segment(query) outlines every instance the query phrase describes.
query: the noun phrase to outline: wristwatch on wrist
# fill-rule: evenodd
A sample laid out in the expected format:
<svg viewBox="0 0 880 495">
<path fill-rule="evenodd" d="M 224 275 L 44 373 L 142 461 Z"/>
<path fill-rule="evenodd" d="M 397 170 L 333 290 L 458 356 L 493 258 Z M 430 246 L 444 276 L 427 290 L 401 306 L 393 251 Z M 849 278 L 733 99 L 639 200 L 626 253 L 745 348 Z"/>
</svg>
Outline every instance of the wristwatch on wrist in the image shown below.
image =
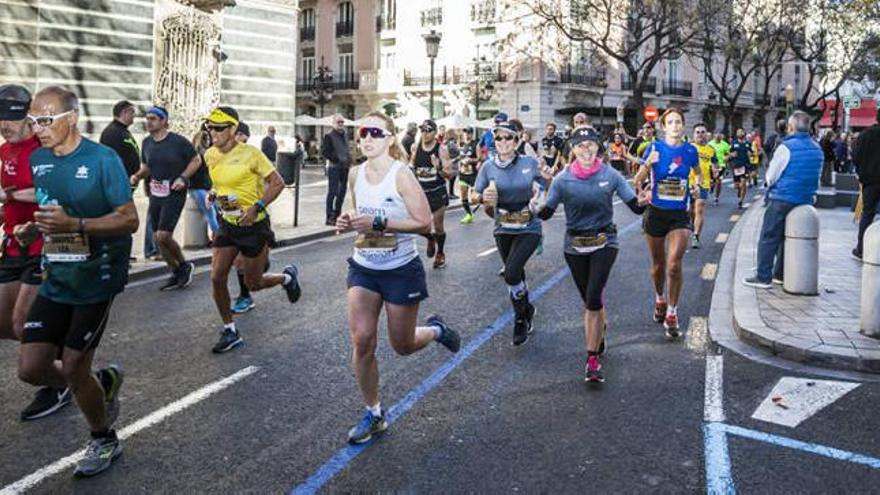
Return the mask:
<svg viewBox="0 0 880 495">
<path fill-rule="evenodd" d="M 262 199 L 258 200 L 257 200 L 254 205 L 255 206 L 257 207 L 258 211 L 265 211 L 266 207 L 264 202 L 263 202 Z"/>
<path fill-rule="evenodd" d="M 385 231 L 387 227 L 387 218 L 381 215 L 377 215 L 373 217 L 372 230 L 379 232 Z"/>
</svg>

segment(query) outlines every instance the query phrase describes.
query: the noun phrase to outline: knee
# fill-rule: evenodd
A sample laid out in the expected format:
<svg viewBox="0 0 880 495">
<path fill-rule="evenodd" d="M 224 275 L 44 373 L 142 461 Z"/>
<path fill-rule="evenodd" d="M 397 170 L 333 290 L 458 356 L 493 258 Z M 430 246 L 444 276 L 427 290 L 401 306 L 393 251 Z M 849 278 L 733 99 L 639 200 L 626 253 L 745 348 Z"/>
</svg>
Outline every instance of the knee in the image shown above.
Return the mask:
<svg viewBox="0 0 880 495">
<path fill-rule="evenodd" d="M 391 340 L 390 342 L 393 349 L 398 355 L 403 356 L 409 355 L 417 351 L 412 341 L 401 341 Z"/>
<path fill-rule="evenodd" d="M 154 234 L 155 241 L 162 244 L 167 244 L 172 238 L 172 233 L 165 231 L 156 231 Z"/>
<path fill-rule="evenodd" d="M 520 270 L 512 269 L 509 267 L 505 267 L 504 276 L 505 283 L 509 286 L 514 286 L 520 284 L 522 281 L 522 274 Z"/>
<path fill-rule="evenodd" d="M 211 280 L 212 285 L 215 290 L 222 288 L 226 288 L 228 280 L 228 272 L 224 274 L 213 272 L 212 271 Z"/>
<path fill-rule="evenodd" d="M 250 277 L 246 275 L 245 278 L 245 284 L 250 291 L 258 291 L 263 288 L 262 283 L 262 276 L 252 276 Z"/>
<path fill-rule="evenodd" d="M 682 275 L 682 262 L 679 260 L 674 260 L 667 264 L 667 271 L 670 276 L 679 277 Z"/>
<path fill-rule="evenodd" d="M 18 366 L 17 373 L 18 378 L 23 382 L 32 385 L 38 386 L 42 384 L 40 378 L 43 371 L 40 366 L 28 361 L 20 361 Z"/>
<path fill-rule="evenodd" d="M 604 307 L 602 293 L 594 294 L 590 293 L 587 298 L 586 305 L 587 310 L 591 312 L 597 311 L 601 311 Z"/>
<path fill-rule="evenodd" d="M 356 358 L 370 357 L 374 355 L 377 344 L 377 340 L 375 332 L 361 331 L 354 331 L 352 334 L 352 341 L 354 354 Z"/>
</svg>

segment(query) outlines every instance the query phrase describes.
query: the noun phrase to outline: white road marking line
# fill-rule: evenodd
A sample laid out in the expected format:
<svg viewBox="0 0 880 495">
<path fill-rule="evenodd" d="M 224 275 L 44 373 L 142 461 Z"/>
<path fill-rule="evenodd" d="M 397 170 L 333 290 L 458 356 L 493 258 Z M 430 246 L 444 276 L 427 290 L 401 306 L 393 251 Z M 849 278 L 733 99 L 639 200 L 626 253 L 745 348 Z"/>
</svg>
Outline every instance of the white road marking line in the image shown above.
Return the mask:
<svg viewBox="0 0 880 495">
<path fill-rule="evenodd" d="M 484 257 L 492 254 L 497 251 L 497 247 L 493 247 L 478 254 L 477 257 Z"/>
<path fill-rule="evenodd" d="M 703 280 L 710 281 L 714 280 L 717 272 L 718 265 L 714 263 L 706 263 L 703 267 L 701 274 L 701 277 Z"/>
<path fill-rule="evenodd" d="M 710 422 L 721 422 L 725 420 L 725 416 L 723 410 L 723 355 L 707 355 L 706 360 L 706 370 L 704 398 L 704 420 Z"/>
<path fill-rule="evenodd" d="M 145 429 L 155 426 L 171 416 L 184 410 L 202 401 L 254 373 L 260 368 L 254 366 L 249 366 L 227 377 L 207 385 L 170 404 L 165 406 L 121 429 L 117 433 L 120 440 L 124 440 Z M 0 495 L 8 495 L 20 493 L 33 488 L 46 479 L 72 468 L 82 459 L 86 449 L 82 449 L 40 469 L 21 479 L 0 489 Z"/>
<path fill-rule="evenodd" d="M 846 394 L 858 387 L 858 383 L 788 377 L 784 377 L 779 380 L 770 393 L 762 402 L 753 414 L 751 418 L 793 428 L 819 411 L 841 398 Z"/>
<path fill-rule="evenodd" d="M 688 328 L 685 334 L 685 339 L 684 343 L 686 348 L 696 351 L 704 351 L 707 347 L 708 342 L 707 319 L 706 317 L 693 316 L 689 318 Z"/>
<path fill-rule="evenodd" d="M 731 214 L 729 221 L 732 222 L 736 222 L 742 217 L 738 214 L 733 214 L 732 216 Z"/>
<path fill-rule="evenodd" d="M 723 243 L 727 242 L 730 233 L 720 232 L 717 236 L 715 240 L 716 243 Z"/>
</svg>

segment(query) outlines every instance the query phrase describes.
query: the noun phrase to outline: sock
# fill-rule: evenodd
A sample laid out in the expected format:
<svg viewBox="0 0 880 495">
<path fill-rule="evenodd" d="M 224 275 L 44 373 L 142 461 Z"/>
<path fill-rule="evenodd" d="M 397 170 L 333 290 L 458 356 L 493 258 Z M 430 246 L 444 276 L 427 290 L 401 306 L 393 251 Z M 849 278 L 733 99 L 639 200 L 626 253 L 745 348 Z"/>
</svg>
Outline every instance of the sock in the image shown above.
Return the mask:
<svg viewBox="0 0 880 495">
<path fill-rule="evenodd" d="M 677 306 L 669 305 L 667 308 L 667 316 L 677 316 Z"/>
<path fill-rule="evenodd" d="M 236 333 L 237 333 L 237 330 L 234 322 L 230 322 L 232 323 L 224 324 L 224 328 L 227 329 L 228 329 Z"/>
<path fill-rule="evenodd" d="M 103 439 L 101 438 L 116 439 L 116 434 L 115 430 L 109 429 L 105 429 L 98 431 L 92 431 L 90 436 L 94 439 Z"/>
<path fill-rule="evenodd" d="M 250 298 L 251 296 L 250 292 L 245 282 L 244 275 L 240 272 L 237 271 L 236 274 L 239 287 L 239 298 Z"/>
<path fill-rule="evenodd" d="M 659 294 L 655 294 L 655 303 L 665 303 L 665 300 L 663 296 Z"/>
<path fill-rule="evenodd" d="M 284 276 L 284 280 L 283 285 L 287 285 L 291 283 L 292 281 L 292 276 L 286 273 L 282 276 Z"/>
<path fill-rule="evenodd" d="M 443 254 L 444 254 L 444 249 L 446 237 L 446 233 L 436 233 L 435 237 L 437 241 L 437 252 Z"/>
<path fill-rule="evenodd" d="M 378 417 L 382 415 L 381 404 L 382 403 L 377 403 L 373 406 L 367 406 L 366 409 L 374 416 Z"/>
<path fill-rule="evenodd" d="M 599 354 L 598 351 L 588 351 L 588 358 L 590 357 L 597 356 L 597 358 Z"/>
<path fill-rule="evenodd" d="M 462 206 L 466 213 L 467 214 L 471 216 L 472 212 L 468 198 L 464 195 L 462 198 Z"/>
<path fill-rule="evenodd" d="M 422 233 L 424 234 L 419 234 L 421 235 L 427 239 L 429 241 L 431 241 L 435 239 L 435 235 L 432 233 Z"/>
<path fill-rule="evenodd" d="M 508 285 L 509 294 L 514 300 L 518 300 L 522 298 L 525 294 L 527 287 L 524 281 L 523 281 L 515 285 Z"/>
<path fill-rule="evenodd" d="M 434 340 L 438 340 L 441 337 L 442 333 L 442 329 L 443 328 L 438 325 L 434 325 L 432 326 L 426 327 L 430 329 L 434 332 Z"/>
</svg>

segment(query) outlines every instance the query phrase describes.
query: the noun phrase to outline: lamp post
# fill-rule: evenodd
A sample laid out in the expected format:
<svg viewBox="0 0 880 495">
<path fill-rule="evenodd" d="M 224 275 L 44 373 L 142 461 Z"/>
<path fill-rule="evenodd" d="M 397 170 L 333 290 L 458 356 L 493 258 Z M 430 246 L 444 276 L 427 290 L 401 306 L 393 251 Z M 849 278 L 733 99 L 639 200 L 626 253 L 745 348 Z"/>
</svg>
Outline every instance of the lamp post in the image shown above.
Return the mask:
<svg viewBox="0 0 880 495">
<path fill-rule="evenodd" d="M 607 81 L 603 75 L 596 83 L 599 90 L 600 98 L 600 109 L 599 130 L 600 136 L 604 125 L 604 99 L 608 85 Z"/>
<path fill-rule="evenodd" d="M 485 57 L 474 58 L 475 69 L 474 70 L 474 79 L 475 87 L 474 92 L 475 120 L 479 120 L 479 110 L 481 102 L 487 101 L 491 98 L 491 94 L 494 90 L 494 86 L 488 81 L 481 87 L 483 76 L 483 64 L 485 61 Z"/>
<path fill-rule="evenodd" d="M 438 54 L 441 37 L 440 33 L 432 30 L 428 33 L 423 35 L 426 47 L 427 55 L 430 61 L 429 106 L 430 119 L 434 119 L 434 68 L 435 60 Z"/>
<path fill-rule="evenodd" d="M 332 70 L 324 64 L 324 57 L 322 56 L 320 66 L 316 68 L 315 76 L 313 77 L 311 90 L 314 101 L 321 107 L 321 118 L 324 118 L 324 107 L 332 98 L 334 90 L 333 77 Z M 319 129 L 319 135 L 323 134 L 323 125 Z"/>
<path fill-rule="evenodd" d="M 793 107 L 795 96 L 793 87 L 790 83 L 785 86 L 784 92 L 784 98 L 786 102 L 786 116 L 789 117 L 793 112 Z"/>
</svg>

